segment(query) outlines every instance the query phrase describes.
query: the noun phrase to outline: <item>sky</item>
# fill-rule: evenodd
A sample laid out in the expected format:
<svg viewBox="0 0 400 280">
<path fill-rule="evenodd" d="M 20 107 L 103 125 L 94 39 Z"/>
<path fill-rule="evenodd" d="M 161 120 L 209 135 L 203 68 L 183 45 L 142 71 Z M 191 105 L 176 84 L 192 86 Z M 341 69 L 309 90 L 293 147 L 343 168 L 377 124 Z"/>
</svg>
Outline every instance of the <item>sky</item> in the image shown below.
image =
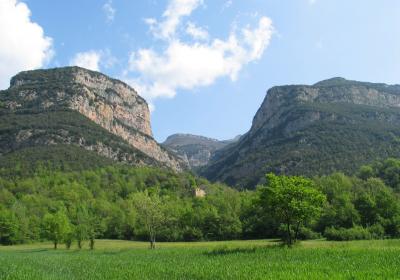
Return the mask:
<svg viewBox="0 0 400 280">
<path fill-rule="evenodd" d="M 147 101 L 150 107 L 154 137 L 161 142 L 168 136 L 175 133 L 190 133 L 218 139 L 230 139 L 249 130 L 254 116 L 266 95 L 267 90 L 273 86 L 289 84 L 312 84 L 327 78 L 340 77 L 354 80 L 400 84 L 400 1 L 396 0 L 172 0 L 72 0 L 65 1 L 42 0 L 0 0 L 0 89 L 7 88 L 11 77 L 20 71 L 41 68 L 49 68 L 76 65 L 99 71 L 126 82 L 136 89 Z"/>
</svg>

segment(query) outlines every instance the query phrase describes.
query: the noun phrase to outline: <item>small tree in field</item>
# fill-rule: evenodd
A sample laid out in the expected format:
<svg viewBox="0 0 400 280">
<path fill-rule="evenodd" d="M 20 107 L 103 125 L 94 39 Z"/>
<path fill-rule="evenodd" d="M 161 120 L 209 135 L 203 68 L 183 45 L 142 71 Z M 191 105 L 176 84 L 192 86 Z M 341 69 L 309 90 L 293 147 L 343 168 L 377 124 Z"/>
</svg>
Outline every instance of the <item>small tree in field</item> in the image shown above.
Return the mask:
<svg viewBox="0 0 400 280">
<path fill-rule="evenodd" d="M 137 223 L 142 226 L 144 230 L 147 234 L 149 238 L 150 244 L 150 249 L 155 249 L 157 233 L 162 226 L 164 221 L 164 215 L 162 209 L 161 198 L 157 195 L 151 195 L 146 192 L 135 194 L 133 198 L 133 203 L 136 210 L 137 216 Z"/>
<path fill-rule="evenodd" d="M 297 241 L 299 230 L 303 224 L 318 216 L 321 211 L 326 198 L 320 191 L 315 188 L 312 180 L 306 178 L 294 176 L 290 177 L 286 176 L 277 176 L 273 174 L 267 174 L 267 186 L 261 189 L 260 200 L 264 208 L 272 214 L 277 220 L 285 225 L 286 237 L 286 242 L 288 246 L 290 246 Z"/>
<path fill-rule="evenodd" d="M 68 234 L 70 233 L 71 229 L 70 222 L 64 211 L 60 210 L 59 211 L 53 214 L 48 213 L 44 217 L 44 231 L 47 238 L 52 241 L 54 245 L 54 249 L 57 249 L 58 244 L 64 241 Z"/>
<path fill-rule="evenodd" d="M 78 248 L 82 250 L 82 242 L 88 239 L 88 226 L 89 216 L 86 207 L 79 207 L 77 211 L 76 218 L 75 233 L 75 237 L 77 241 Z"/>
<path fill-rule="evenodd" d="M 89 211 L 88 226 L 88 230 L 89 246 L 91 250 L 93 250 L 95 245 L 95 239 L 104 232 L 104 225 L 100 219 L 100 217 L 96 216 L 94 212 L 92 210 L 90 213 Z"/>
</svg>

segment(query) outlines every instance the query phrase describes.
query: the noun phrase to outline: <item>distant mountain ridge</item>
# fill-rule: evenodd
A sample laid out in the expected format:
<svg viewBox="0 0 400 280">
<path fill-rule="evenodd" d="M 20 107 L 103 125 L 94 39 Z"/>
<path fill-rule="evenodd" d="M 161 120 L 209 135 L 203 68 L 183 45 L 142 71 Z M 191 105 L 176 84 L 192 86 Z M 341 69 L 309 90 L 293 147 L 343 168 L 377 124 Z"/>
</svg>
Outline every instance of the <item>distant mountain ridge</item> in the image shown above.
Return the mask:
<svg viewBox="0 0 400 280">
<path fill-rule="evenodd" d="M 162 144 L 162 145 L 178 154 L 181 158 L 187 162 L 191 169 L 195 169 L 202 166 L 206 165 L 215 152 L 236 141 L 237 141 L 240 136 L 238 136 L 231 140 L 226 140 L 222 141 L 202 136 L 190 134 L 181 134 L 174 134 L 168 137 Z"/>
<path fill-rule="evenodd" d="M 110 78 L 103 74 L 78 67 L 66 67 L 44 70 L 38 70 L 22 72 L 11 79 L 10 88 L 4 91 L 0 91 L 0 161 L 4 164 L 11 160 L 16 161 L 21 160 L 27 163 L 37 160 L 46 161 L 68 162 L 73 165 L 77 162 L 80 154 L 82 163 L 91 158 L 85 165 L 95 165 L 99 162 L 119 162 L 137 165 L 144 165 L 165 166 L 178 171 L 186 169 L 185 163 L 173 154 L 166 150 L 153 139 L 150 122 L 150 113 L 146 101 L 138 95 L 136 91 L 123 82 Z M 34 152 L 40 149 L 40 153 Z"/>
<path fill-rule="evenodd" d="M 262 182 L 266 172 L 285 174 L 310 175 L 308 176 L 328 174 L 334 171 L 353 172 L 361 165 L 380 158 L 395 157 L 400 156 L 400 86 L 352 81 L 341 78 L 334 78 L 311 85 L 294 85 L 274 87 L 269 90 L 260 108 L 254 117 L 251 129 L 238 142 L 220 150 L 210 160 L 209 164 L 199 172 L 214 182 L 218 180 L 240 187 L 254 187 L 257 183 Z"/>
</svg>

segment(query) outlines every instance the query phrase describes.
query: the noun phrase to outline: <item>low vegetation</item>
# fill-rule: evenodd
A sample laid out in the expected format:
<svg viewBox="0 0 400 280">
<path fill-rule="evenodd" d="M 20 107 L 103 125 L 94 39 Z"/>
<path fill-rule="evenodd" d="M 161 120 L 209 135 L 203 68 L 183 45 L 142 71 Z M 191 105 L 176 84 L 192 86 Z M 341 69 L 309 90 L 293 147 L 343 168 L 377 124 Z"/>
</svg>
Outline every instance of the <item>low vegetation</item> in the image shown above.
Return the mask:
<svg viewBox="0 0 400 280">
<path fill-rule="evenodd" d="M 237 191 L 220 184 L 214 184 L 188 173 L 177 174 L 168 170 L 152 168 L 135 168 L 127 166 L 112 166 L 83 171 L 56 171 L 45 167 L 37 168 L 33 175 L 9 176 L 10 171 L 4 168 L 0 173 L 0 243 L 6 245 L 29 243 L 46 240 L 52 241 L 55 248 L 62 242 L 68 248 L 77 244 L 79 248 L 95 248 L 95 239 L 147 240 L 155 247 L 155 241 L 206 241 L 244 239 L 281 238 L 290 245 L 298 239 L 312 239 L 324 237 L 330 240 L 379 239 L 400 237 L 400 211 L 399 186 L 400 160 L 389 159 L 360 169 L 357 175 L 352 177 L 339 173 L 311 179 L 268 175 L 266 185 L 258 187 L 256 191 Z M 206 197 L 195 197 L 195 189 L 203 189 Z"/>
<path fill-rule="evenodd" d="M 400 250 L 400 241 L 394 240 L 336 242 L 322 241 L 306 241 L 290 249 L 278 246 L 276 242 L 263 240 L 253 241 L 205 242 L 181 243 L 158 243 L 158 250 L 148 250 L 148 243 L 124 241 L 116 241 L 98 240 L 97 245 L 97 250 L 92 251 L 88 249 L 77 251 L 76 245 L 69 250 L 63 249 L 53 250 L 51 243 L 0 247 L 0 279 L 29 279 L 33 280 L 62 279 L 186 279 L 319 279 L 397 279 L 400 274 L 399 256 Z"/>
</svg>

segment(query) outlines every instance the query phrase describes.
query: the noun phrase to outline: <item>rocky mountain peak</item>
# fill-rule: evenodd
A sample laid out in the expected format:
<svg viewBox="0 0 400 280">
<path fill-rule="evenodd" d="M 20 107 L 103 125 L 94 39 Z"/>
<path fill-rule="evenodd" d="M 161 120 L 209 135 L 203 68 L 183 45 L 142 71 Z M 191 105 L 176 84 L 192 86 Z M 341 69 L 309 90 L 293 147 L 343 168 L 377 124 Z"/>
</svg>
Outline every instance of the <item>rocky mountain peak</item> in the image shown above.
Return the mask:
<svg viewBox="0 0 400 280">
<path fill-rule="evenodd" d="M 167 138 L 163 145 L 177 154 L 188 163 L 189 167 L 193 169 L 206 165 L 214 154 L 221 149 L 232 143 L 236 142 L 240 136 L 235 137 L 235 139 L 222 141 L 215 139 L 197 135 L 189 134 L 185 134 L 180 133 L 171 135 Z"/>
<path fill-rule="evenodd" d="M 161 163 L 176 170 L 181 170 L 185 167 L 176 157 L 165 150 L 153 139 L 150 121 L 150 112 L 146 101 L 132 88 L 125 83 L 97 72 L 78 67 L 65 67 L 52 69 L 21 72 L 11 79 L 10 88 L 3 93 L 5 106 L 12 111 L 20 109 L 40 111 L 59 110 L 72 110 L 79 113 L 111 133 L 121 138 L 134 148 Z"/>
<path fill-rule="evenodd" d="M 367 163 L 372 159 L 385 158 L 389 156 L 398 157 L 400 153 L 399 139 L 400 135 L 399 123 L 400 119 L 400 86 L 347 80 L 342 78 L 333 78 L 311 85 L 291 85 L 274 87 L 269 90 L 261 106 L 254 117 L 251 129 L 237 143 L 230 145 L 216 153 L 205 168 L 200 172 L 209 179 L 223 181 L 229 184 L 245 187 L 254 186 L 262 180 L 267 172 L 271 172 L 287 174 L 318 175 L 328 174 L 334 171 L 353 171 L 361 165 Z"/>
<path fill-rule="evenodd" d="M 314 103 L 328 104 L 329 103 L 341 103 L 382 107 L 382 108 L 391 107 L 400 107 L 400 87 L 397 85 L 388 85 L 381 83 L 373 83 L 353 81 L 338 77 L 322 81 L 310 86 L 308 85 L 293 85 L 273 87 L 268 91 L 263 103 L 256 114 L 253 120 L 252 131 L 255 131 L 267 122 L 268 126 L 273 127 L 277 125 L 282 117 L 291 107 L 299 104 Z"/>
</svg>

